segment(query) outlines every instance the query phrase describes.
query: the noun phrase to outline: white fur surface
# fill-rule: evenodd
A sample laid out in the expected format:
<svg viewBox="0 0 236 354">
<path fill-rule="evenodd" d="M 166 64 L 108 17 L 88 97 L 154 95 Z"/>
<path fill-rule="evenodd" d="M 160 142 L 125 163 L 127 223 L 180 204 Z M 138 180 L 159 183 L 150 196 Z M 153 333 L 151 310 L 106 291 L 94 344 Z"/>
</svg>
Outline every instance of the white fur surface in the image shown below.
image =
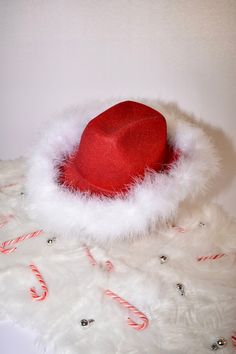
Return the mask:
<svg viewBox="0 0 236 354">
<path fill-rule="evenodd" d="M 187 233 L 177 233 L 175 229 L 167 227 L 153 233 L 139 240 L 118 241 L 111 245 L 100 247 L 90 243 L 90 249 L 100 265 L 109 259 L 114 265 L 114 271 L 108 274 L 102 266 L 94 267 L 90 265 L 78 240 L 59 237 L 51 247 L 47 243 L 47 238 L 54 235 L 45 233 L 36 239 L 26 241 L 20 244 L 15 252 L 9 255 L 0 254 L 0 319 L 10 318 L 21 325 L 33 328 L 38 332 L 41 345 L 51 349 L 54 353 L 81 354 L 211 354 L 210 346 L 220 337 L 224 337 L 229 341 L 225 349 L 219 349 L 219 354 L 232 354 L 234 350 L 231 341 L 231 336 L 236 329 L 236 261 L 235 257 L 236 245 L 236 224 L 216 205 L 207 205 L 180 210 L 174 224 L 186 227 Z M 0 163 L 0 186 L 15 182 L 20 182 L 15 186 L 1 189 L 0 198 L 1 215 L 12 213 L 17 217 L 0 229 L 0 242 L 40 228 L 41 225 L 30 221 L 26 214 L 25 198 L 19 194 L 23 189 L 24 178 L 18 178 L 26 173 L 24 160 Z M 127 316 L 139 321 L 116 303 L 104 295 L 104 289 L 110 289 L 143 311 L 149 318 L 149 327 L 139 333 L 127 325 Z M 35 278 L 28 266 L 31 261 L 37 266 L 46 280 L 49 290 L 49 297 L 43 302 L 33 302 L 27 290 L 34 285 L 40 291 Z M 211 254 L 215 252 L 225 252 L 229 255 L 215 261 L 198 263 L 196 256 Z M 96 321 L 87 329 L 81 327 L 80 322 L 83 318 L 91 318 Z M 185 285 L 185 296 L 181 296 L 176 290 L 176 285 L 179 281 Z M 168 262 L 161 264 L 159 258 L 162 254 L 168 256 Z M 204 222 L 206 227 L 200 227 L 198 222 Z"/>
<path fill-rule="evenodd" d="M 66 238 L 80 238 L 85 235 L 86 240 L 90 239 L 103 244 L 111 240 L 129 238 L 146 233 L 150 227 L 154 227 L 156 222 L 165 220 L 174 214 L 180 202 L 193 197 L 206 189 L 208 181 L 214 176 L 217 170 L 217 160 L 213 146 L 202 130 L 182 119 L 178 112 L 173 112 L 160 104 L 156 108 L 163 113 L 167 121 L 168 139 L 175 148 L 181 150 L 181 156 L 168 173 L 157 173 L 153 171 L 147 172 L 144 180 L 136 180 L 127 195 L 121 195 L 114 198 L 100 197 L 78 192 L 74 193 L 59 185 L 57 181 L 59 164 L 66 155 L 71 154 L 79 143 L 81 135 L 87 122 L 110 106 L 106 105 L 88 109 L 78 108 L 68 117 L 58 122 L 43 132 L 43 137 L 35 149 L 29 163 L 29 172 L 27 178 L 27 193 L 29 209 L 32 218 L 39 222 L 46 231 L 62 235 Z"/>
</svg>

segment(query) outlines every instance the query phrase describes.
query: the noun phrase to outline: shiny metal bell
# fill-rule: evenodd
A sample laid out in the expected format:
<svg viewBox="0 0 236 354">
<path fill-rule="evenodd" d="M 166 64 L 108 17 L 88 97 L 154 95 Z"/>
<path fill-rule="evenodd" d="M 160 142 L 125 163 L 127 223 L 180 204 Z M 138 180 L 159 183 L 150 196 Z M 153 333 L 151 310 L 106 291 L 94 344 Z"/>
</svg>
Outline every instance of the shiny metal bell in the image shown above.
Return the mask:
<svg viewBox="0 0 236 354">
<path fill-rule="evenodd" d="M 201 222 L 199 222 L 199 227 L 205 227 L 207 225 L 205 223 Z"/>
<path fill-rule="evenodd" d="M 87 327 L 94 322 L 96 321 L 93 319 L 82 319 L 80 322 L 81 326 L 83 327 Z"/>
<path fill-rule="evenodd" d="M 221 337 L 222 338 L 217 339 L 217 341 L 211 345 L 211 350 L 214 351 L 221 349 L 227 345 L 227 340 L 225 338 Z"/>
<path fill-rule="evenodd" d="M 219 345 L 217 346 L 221 348 L 227 345 L 227 340 L 224 338 L 219 338 L 216 342 L 216 344 Z"/>
<path fill-rule="evenodd" d="M 163 255 L 159 257 L 160 259 L 160 263 L 162 264 L 167 262 L 168 261 L 168 257 L 164 255 Z"/>
<path fill-rule="evenodd" d="M 52 245 L 56 240 L 56 237 L 54 237 L 47 240 L 48 245 Z"/>
<path fill-rule="evenodd" d="M 180 283 L 177 283 L 176 286 L 177 290 L 180 294 L 182 297 L 185 293 L 184 285 Z"/>
</svg>

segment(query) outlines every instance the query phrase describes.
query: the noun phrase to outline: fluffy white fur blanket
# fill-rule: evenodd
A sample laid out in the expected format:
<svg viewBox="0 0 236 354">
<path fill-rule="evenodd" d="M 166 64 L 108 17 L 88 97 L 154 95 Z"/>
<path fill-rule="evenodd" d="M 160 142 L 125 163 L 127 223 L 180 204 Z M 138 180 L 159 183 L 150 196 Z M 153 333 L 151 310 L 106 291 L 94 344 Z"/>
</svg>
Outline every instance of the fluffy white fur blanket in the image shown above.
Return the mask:
<svg viewBox="0 0 236 354">
<path fill-rule="evenodd" d="M 37 330 L 41 342 L 56 353 L 81 354 L 210 354 L 214 348 L 223 354 L 232 354 L 234 349 L 232 338 L 236 329 L 236 225 L 217 205 L 208 205 L 198 208 L 182 209 L 174 225 L 184 227 L 185 233 L 168 225 L 139 240 L 123 242 L 118 241 L 114 244 L 101 247 L 87 245 L 97 261 L 97 266 L 91 265 L 82 245 L 75 239 L 57 237 L 55 242 L 48 244 L 47 240 L 55 235 L 43 233 L 36 238 L 19 243 L 15 252 L 8 254 L 0 253 L 0 320 L 9 318 L 23 326 L 27 326 Z M 0 242 L 40 229 L 40 225 L 35 224 L 27 218 L 24 191 L 25 160 L 0 162 L 0 209 L 1 221 Z M 105 294 L 107 288 L 135 306 L 147 316 L 150 325 L 145 329 L 139 332 L 127 324 L 128 317 L 139 323 L 140 319 Z M 34 285 L 40 294 L 41 289 L 35 276 L 28 267 L 30 263 L 36 264 L 47 284 L 49 293 L 46 299 L 40 302 L 32 300 L 29 290 Z M 198 261 L 198 257 L 224 253 L 221 258 Z M 89 327 L 81 326 L 81 319 L 94 319 Z M 108 272 L 104 266 L 107 260 L 111 261 L 114 267 L 113 271 Z M 221 348 L 216 346 L 219 338 L 223 338 L 228 342 Z M 179 291 L 176 284 L 182 284 L 184 295 Z M 12 215 L 8 223 L 4 224 L 5 216 Z M 161 262 L 161 256 L 167 256 L 166 262 Z"/>
</svg>

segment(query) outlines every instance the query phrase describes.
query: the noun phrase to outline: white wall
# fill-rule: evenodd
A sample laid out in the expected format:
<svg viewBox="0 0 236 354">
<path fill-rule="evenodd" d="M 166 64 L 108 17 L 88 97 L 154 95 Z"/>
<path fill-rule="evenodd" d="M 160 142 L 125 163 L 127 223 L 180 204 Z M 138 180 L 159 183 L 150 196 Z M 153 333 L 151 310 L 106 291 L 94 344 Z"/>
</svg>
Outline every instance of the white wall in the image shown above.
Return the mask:
<svg viewBox="0 0 236 354">
<path fill-rule="evenodd" d="M 220 199 L 232 213 L 236 194 L 232 179 L 235 173 L 235 154 L 229 139 L 235 140 L 236 83 L 236 0 L 220 0 L 76 0 L 0 0 L 0 88 L 1 94 L 0 117 L 1 121 L 0 158 L 14 158 L 26 152 L 34 140 L 43 122 L 65 109 L 69 105 L 88 99 L 100 98 L 105 99 L 112 96 L 150 98 L 159 98 L 175 102 L 183 109 L 215 127 L 214 133 L 222 152 L 225 177 L 221 182 L 221 192 Z M 222 128 L 227 137 L 217 128 Z"/>
</svg>

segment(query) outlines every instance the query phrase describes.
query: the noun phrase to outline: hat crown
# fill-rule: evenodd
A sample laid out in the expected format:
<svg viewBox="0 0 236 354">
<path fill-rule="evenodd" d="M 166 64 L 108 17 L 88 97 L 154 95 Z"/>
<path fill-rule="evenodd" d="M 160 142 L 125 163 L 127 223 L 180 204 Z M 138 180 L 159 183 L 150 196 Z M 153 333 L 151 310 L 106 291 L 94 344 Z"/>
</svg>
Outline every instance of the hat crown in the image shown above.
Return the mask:
<svg viewBox="0 0 236 354">
<path fill-rule="evenodd" d="M 124 191 L 133 182 L 135 178 L 143 176 L 146 169 L 160 170 L 165 159 L 167 143 L 167 131 L 165 118 L 157 111 L 143 104 L 130 101 L 127 101 L 116 104 L 90 121 L 87 125 L 81 137 L 79 145 L 64 166 L 64 184 L 78 190 L 85 191 L 90 191 L 101 194 L 112 194 Z"/>
</svg>

